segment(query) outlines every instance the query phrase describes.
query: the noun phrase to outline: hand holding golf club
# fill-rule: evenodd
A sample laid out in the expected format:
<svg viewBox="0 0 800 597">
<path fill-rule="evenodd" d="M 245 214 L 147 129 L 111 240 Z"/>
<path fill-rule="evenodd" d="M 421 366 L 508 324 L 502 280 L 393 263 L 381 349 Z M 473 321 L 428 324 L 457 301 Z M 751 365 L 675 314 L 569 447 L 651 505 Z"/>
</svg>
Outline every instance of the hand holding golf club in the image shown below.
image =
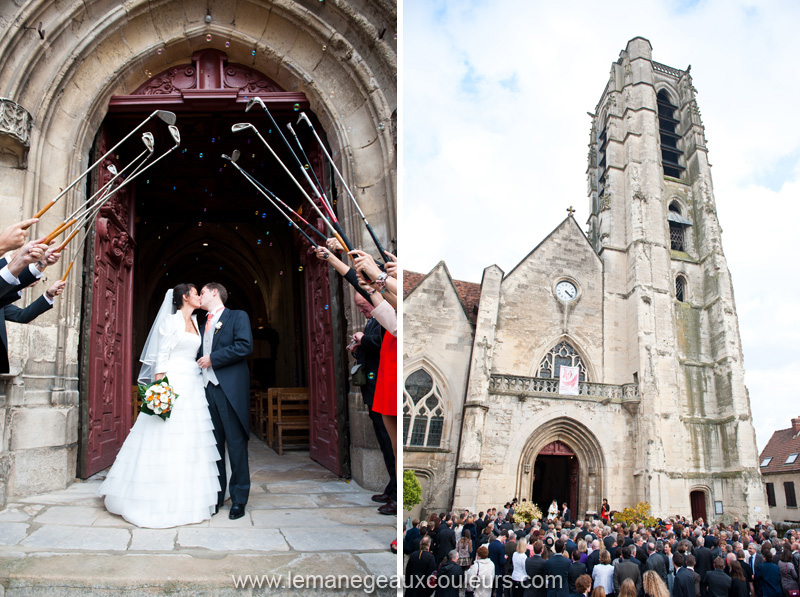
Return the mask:
<svg viewBox="0 0 800 597">
<path fill-rule="evenodd" d="M 27 237 L 27 229 L 33 224 L 38 222 L 38 218 L 32 218 L 9 226 L 0 232 L 0 255 L 12 250 L 15 250 L 24 245 Z"/>
<path fill-rule="evenodd" d="M 33 263 L 35 263 L 43 258 L 49 246 L 44 243 L 44 239 L 37 239 L 28 243 L 16 252 L 8 264 L 9 271 L 16 279 L 23 270 L 23 269 Z"/>
<path fill-rule="evenodd" d="M 50 288 L 49 287 L 45 293 L 51 300 L 63 293 L 66 285 L 66 282 L 62 280 L 57 280 Z"/>
</svg>

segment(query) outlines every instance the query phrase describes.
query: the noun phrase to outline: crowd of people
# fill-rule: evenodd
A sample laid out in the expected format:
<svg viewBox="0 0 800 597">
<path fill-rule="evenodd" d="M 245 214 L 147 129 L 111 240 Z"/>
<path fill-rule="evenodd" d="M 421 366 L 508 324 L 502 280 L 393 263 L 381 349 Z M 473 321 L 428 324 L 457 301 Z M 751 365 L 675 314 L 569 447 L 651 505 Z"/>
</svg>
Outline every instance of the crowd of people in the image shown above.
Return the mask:
<svg viewBox="0 0 800 597">
<path fill-rule="evenodd" d="M 348 348 L 356 362 L 351 374 L 353 385 L 360 387 L 364 403 L 369 410 L 369 414 L 390 480 L 383 492 L 372 496 L 372 500 L 383 504 L 377 509 L 380 514 L 396 516 L 397 510 L 397 317 L 396 311 L 398 299 L 397 264 L 395 256 L 389 253 L 390 260 L 381 266 L 366 252 L 359 250 L 350 251 L 352 266 L 336 256 L 344 249 L 336 239 L 330 238 L 324 246 L 320 245 L 316 250 L 316 257 L 330 264 L 355 290 L 355 304 L 367 320 L 364 330 L 354 333 Z M 397 552 L 397 540 L 391 543 L 391 550 Z"/>
<path fill-rule="evenodd" d="M 657 521 L 657 525 L 614 523 L 604 499 L 603 518 L 573 523 L 563 517 L 564 510 L 527 523 L 514 519 L 516 499 L 501 508 L 475 514 L 470 512 L 431 514 L 426 521 L 412 520 L 404 534 L 403 548 L 407 558 L 405 569 L 405 595 L 413 597 L 580 597 L 799 597 L 800 531 L 790 530 L 782 538 L 770 525 L 759 522 L 751 527 L 735 518 L 730 524 L 708 525 L 701 519 L 693 521 L 680 517 Z"/>
<path fill-rule="evenodd" d="M 52 308 L 55 298 L 64 291 L 65 281 L 57 280 L 40 297 L 25 308 L 20 308 L 13 304 L 21 298 L 23 289 L 37 283 L 42 279 L 44 270 L 57 262 L 60 256 L 55 247 L 44 242 L 45 239 L 37 239 L 26 243 L 29 228 L 39 220 L 34 218 L 11 225 L 0 231 L 0 257 L 14 250 L 13 255 L 0 258 L 0 325 L 0 373 L 10 373 L 10 359 L 5 322 L 28 323 L 43 313 Z"/>
</svg>

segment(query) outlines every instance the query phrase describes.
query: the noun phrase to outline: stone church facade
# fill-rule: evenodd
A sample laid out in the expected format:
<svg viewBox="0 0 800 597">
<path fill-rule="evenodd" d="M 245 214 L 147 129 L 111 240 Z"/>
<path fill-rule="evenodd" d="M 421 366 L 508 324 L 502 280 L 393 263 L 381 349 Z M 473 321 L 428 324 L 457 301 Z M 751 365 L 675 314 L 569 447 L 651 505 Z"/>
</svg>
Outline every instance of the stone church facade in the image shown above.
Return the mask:
<svg viewBox="0 0 800 597">
<path fill-rule="evenodd" d="M 571 214 L 508 274 L 495 265 L 485 268 L 480 285 L 453 280 L 443 262 L 425 276 L 410 273 L 405 281 L 404 318 L 404 468 L 415 470 L 423 485 L 423 511 L 480 510 L 501 505 L 513 497 L 532 499 L 546 507 L 555 498 L 581 517 L 599 511 L 603 497 L 617 510 L 647 500 L 658 517 L 678 514 L 714 520 L 727 515 L 747 520 L 765 515 L 766 506 L 760 478 L 731 279 L 722 249 L 703 128 L 690 73 L 655 62 L 647 39 L 633 38 L 613 66 L 593 117 L 587 173 L 591 213 L 586 235 Z M 562 365 L 580 367 L 579 396 L 559 395 L 558 371 Z"/>
<path fill-rule="evenodd" d="M 249 310 L 256 345 L 250 370 L 268 386 L 310 386 L 312 418 L 311 455 L 335 473 L 377 490 L 386 484 L 386 472 L 368 414 L 357 391 L 348 393 L 345 337 L 363 327 L 364 321 L 335 273 L 307 253 L 308 245 L 285 224 L 265 203 L 219 156 L 241 146 L 243 161 L 256 156 L 256 139 L 230 133 L 233 122 L 255 122 L 267 136 L 266 113 L 244 112 L 249 97 L 260 95 L 282 121 L 296 123 L 298 109 L 308 113 L 386 250 L 393 250 L 396 242 L 397 3 L 392 0 L 277 0 L 134 0 L 123 2 L 68 0 L 61 2 L 2 2 L 0 19 L 0 227 L 32 216 L 109 147 L 155 109 L 175 111 L 183 148 L 165 161 L 171 171 L 161 171 L 163 191 L 175 191 L 175 203 L 160 200 L 155 173 L 105 206 L 84 249 L 74 240 L 57 266 L 46 272 L 52 284 L 75 258 L 66 289 L 53 310 L 26 326 L 8 324 L 11 373 L 0 377 L 0 508 L 12 498 L 62 488 L 109 465 L 131 425 L 131 387 L 138 371 L 138 353 L 167 287 L 182 281 L 208 282 L 213 274 L 229 287 L 234 307 Z M 342 227 L 353 243 L 377 255 L 361 219 L 303 124 L 294 126 L 305 142 L 312 168 L 326 184 Z M 108 176 L 102 167 L 45 214 L 33 233 L 42 237 L 77 208 Z M 274 163 L 261 164 L 268 186 L 283 175 Z M 166 126 L 154 120 L 158 156 L 164 151 Z M 297 190 L 288 185 L 284 199 L 300 210 Z M 29 304 L 43 289 L 26 289 L 19 304 Z M 119 166 L 127 156 L 125 146 L 107 160 Z M 260 178 L 259 164 L 244 166 Z M 287 150 L 275 141 L 276 150 L 287 159 Z M 170 175 L 182 182 L 165 188 Z M 306 207 L 306 217 L 323 230 Z M 226 183 L 210 189 L 217 176 Z M 153 217 L 155 207 L 165 218 Z"/>
</svg>

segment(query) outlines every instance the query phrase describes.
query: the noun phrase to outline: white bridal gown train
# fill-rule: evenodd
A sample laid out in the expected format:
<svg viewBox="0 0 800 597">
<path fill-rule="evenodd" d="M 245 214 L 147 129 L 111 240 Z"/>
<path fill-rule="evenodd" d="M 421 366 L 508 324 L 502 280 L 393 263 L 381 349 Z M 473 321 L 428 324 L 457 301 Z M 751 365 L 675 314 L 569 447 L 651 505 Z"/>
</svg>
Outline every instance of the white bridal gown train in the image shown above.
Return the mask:
<svg viewBox="0 0 800 597">
<path fill-rule="evenodd" d="M 107 509 L 139 527 L 164 528 L 196 523 L 210 518 L 216 506 L 219 483 L 216 462 L 219 457 L 201 375 L 196 359 L 201 339 L 197 334 L 184 331 L 183 317 L 178 313 L 173 328 L 177 340 L 171 348 L 165 369 L 169 381 L 178 396 L 171 417 L 165 421 L 154 415 L 139 414 L 98 494 L 104 496 Z"/>
</svg>

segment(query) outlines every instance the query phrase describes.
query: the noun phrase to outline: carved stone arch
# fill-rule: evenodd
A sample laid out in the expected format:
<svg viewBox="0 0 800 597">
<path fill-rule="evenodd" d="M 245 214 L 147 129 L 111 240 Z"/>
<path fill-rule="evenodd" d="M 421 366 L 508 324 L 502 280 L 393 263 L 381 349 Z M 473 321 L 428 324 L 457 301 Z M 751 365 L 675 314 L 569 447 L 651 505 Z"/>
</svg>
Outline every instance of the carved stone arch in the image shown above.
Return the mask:
<svg viewBox="0 0 800 597">
<path fill-rule="evenodd" d="M 428 467 L 420 467 L 404 467 L 404 471 L 409 470 L 413 472 L 418 477 L 425 479 L 425 484 L 420 479 L 420 484 L 423 485 L 422 490 L 421 501 L 419 505 L 414 507 L 409 513 L 412 518 L 416 517 L 421 520 L 427 515 L 427 511 L 424 505 L 433 503 L 433 488 L 435 485 L 435 474 L 433 470 Z M 418 514 L 415 516 L 415 514 L 418 509 Z"/>
<path fill-rule="evenodd" d="M 422 368 L 427 370 L 439 385 L 443 392 L 450 392 L 450 386 L 448 378 L 443 369 L 441 368 L 425 354 L 418 354 L 418 355 L 404 358 L 403 362 L 404 378 L 418 369 Z"/>
<path fill-rule="evenodd" d="M 560 334 L 544 344 L 544 348 L 540 350 L 537 356 L 531 364 L 531 368 L 529 374 L 530 377 L 538 377 L 538 372 L 540 364 L 547 354 L 557 345 L 562 342 L 567 342 L 578 354 L 586 369 L 586 379 L 583 381 L 598 381 L 598 376 L 595 367 L 592 362 L 588 357 L 586 351 L 581 348 L 582 343 L 570 334 Z"/>
<path fill-rule="evenodd" d="M 703 494 L 704 498 L 705 513 L 704 520 L 707 523 L 715 518 L 715 514 L 712 510 L 713 506 L 712 495 L 712 490 L 707 484 L 694 484 L 689 486 L 688 491 L 688 496 L 689 502 L 692 509 L 692 518 L 694 518 L 694 508 L 692 502 L 692 497 L 696 492 Z"/>
<path fill-rule="evenodd" d="M 577 511 L 572 514 L 581 520 L 587 511 L 599 511 L 605 491 L 605 474 L 606 466 L 604 453 L 601 444 L 593 432 L 581 422 L 566 416 L 559 416 L 540 425 L 529 437 L 522 450 L 516 473 L 516 484 L 514 495 L 530 500 L 533 480 L 532 473 L 534 463 L 542 448 L 558 440 L 570 447 L 578 458 L 579 466 L 577 484 L 578 502 Z"/>
<path fill-rule="evenodd" d="M 679 93 L 673 87 L 668 84 L 664 82 L 660 82 L 655 85 L 656 97 L 663 92 L 667 95 L 670 102 L 675 106 L 678 111 L 681 107 L 681 102 Z"/>
</svg>

